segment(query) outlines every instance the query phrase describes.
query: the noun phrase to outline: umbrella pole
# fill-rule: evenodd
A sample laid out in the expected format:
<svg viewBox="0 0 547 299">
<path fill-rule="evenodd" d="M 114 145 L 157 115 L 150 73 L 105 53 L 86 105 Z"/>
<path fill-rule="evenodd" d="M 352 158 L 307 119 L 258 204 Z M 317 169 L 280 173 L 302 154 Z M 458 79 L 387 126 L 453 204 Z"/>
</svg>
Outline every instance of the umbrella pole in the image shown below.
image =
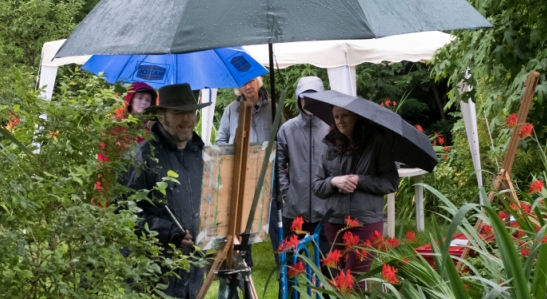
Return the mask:
<svg viewBox="0 0 547 299">
<path fill-rule="evenodd" d="M 282 209 L 282 201 L 279 195 L 279 177 L 277 171 L 277 156 L 278 152 L 276 149 L 276 156 L 274 166 L 274 182 L 273 186 L 274 190 L 272 200 L 276 201 L 278 210 L 272 212 L 277 212 L 278 218 L 277 225 L 278 223 L 278 241 L 281 245 L 283 241 Z M 276 108 L 275 101 L 276 97 L 275 86 L 275 72 L 273 54 L 273 43 L 268 43 L 270 80 L 270 94 L 272 101 L 272 120 L 274 123 L 276 133 L 281 123 L 275 123 L 276 117 Z M 283 266 L 286 258 L 286 253 L 280 253 L 278 259 L 278 265 L 280 269 L 280 273 L 279 284 L 280 282 L 279 298 L 284 299 L 288 297 L 288 287 L 287 268 Z M 279 102 L 280 109 L 283 110 L 286 93 L 286 89 L 285 89 Z M 275 141 L 277 141 L 277 133 L 275 136 Z"/>
</svg>

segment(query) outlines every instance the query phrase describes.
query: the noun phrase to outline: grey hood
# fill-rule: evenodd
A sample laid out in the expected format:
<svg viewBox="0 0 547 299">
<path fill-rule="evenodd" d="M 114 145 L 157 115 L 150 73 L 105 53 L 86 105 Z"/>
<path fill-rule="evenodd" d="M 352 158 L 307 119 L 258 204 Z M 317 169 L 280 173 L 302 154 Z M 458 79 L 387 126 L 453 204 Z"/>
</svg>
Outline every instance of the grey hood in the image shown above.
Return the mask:
<svg viewBox="0 0 547 299">
<path fill-rule="evenodd" d="M 299 98 L 301 94 L 307 91 L 314 92 L 320 92 L 324 91 L 323 81 L 319 78 L 314 76 L 308 76 L 300 79 L 296 88 L 295 99 L 296 103 L 301 115 L 305 117 L 308 116 L 304 112 L 300 102 Z"/>
</svg>

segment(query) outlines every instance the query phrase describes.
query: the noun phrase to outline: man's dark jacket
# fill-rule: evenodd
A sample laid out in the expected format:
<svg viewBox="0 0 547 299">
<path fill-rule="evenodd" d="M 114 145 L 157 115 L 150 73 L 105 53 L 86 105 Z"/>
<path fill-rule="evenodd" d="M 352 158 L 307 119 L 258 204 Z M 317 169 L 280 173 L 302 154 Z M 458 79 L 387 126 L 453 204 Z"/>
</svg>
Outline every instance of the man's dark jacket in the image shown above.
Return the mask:
<svg viewBox="0 0 547 299">
<path fill-rule="evenodd" d="M 202 184 L 203 166 L 202 151 L 204 144 L 201 138 L 194 132 L 192 138 L 183 150 L 179 150 L 159 121 L 151 129 L 154 139 L 140 143 L 136 152 L 137 169 L 130 169 L 127 186 L 135 190 L 146 189 L 150 190 L 167 175 L 168 170 L 174 171 L 178 176 L 179 184 L 167 181 L 166 196 L 157 191 L 152 192 L 153 198 L 162 200 L 154 205 L 142 200 L 138 204 L 143 211 L 137 215 L 143 220 L 138 223 L 138 233 L 143 231 L 144 223 L 148 224 L 149 229 L 157 232 L 159 241 L 168 249 L 167 243 L 172 243 L 178 246 L 185 235 L 175 223 L 165 208 L 165 202 L 183 227 L 195 238 L 198 233 L 198 226 Z M 203 281 L 203 269 L 192 266 L 189 272 L 183 270 L 179 271 L 180 279 L 173 277 L 169 278 L 169 287 L 165 293 L 178 298 L 196 298 Z"/>
</svg>

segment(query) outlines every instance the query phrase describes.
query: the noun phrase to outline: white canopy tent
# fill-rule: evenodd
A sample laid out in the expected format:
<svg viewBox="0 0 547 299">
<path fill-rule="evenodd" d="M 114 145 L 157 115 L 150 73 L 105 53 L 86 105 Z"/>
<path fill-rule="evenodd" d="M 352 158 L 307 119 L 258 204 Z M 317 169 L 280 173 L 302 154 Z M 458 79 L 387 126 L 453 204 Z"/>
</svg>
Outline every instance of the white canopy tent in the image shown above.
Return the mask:
<svg viewBox="0 0 547 299">
<path fill-rule="evenodd" d="M 432 57 L 436 50 L 450 42 L 453 36 L 440 32 L 421 32 L 387 37 L 378 39 L 354 40 L 316 41 L 274 44 L 274 59 L 276 67 L 284 68 L 297 64 L 311 64 L 323 68 L 327 68 L 331 89 L 356 96 L 356 73 L 355 66 L 363 62 L 378 63 L 385 61 L 395 62 L 404 61 L 427 61 Z M 43 44 L 39 87 L 45 87 L 45 91 L 42 95 L 46 100 L 51 98 L 58 66 L 71 63 L 84 64 L 91 56 L 80 56 L 59 58 L 53 59 L 55 54 L 64 42 L 64 39 Z M 202 125 L 202 136 L 205 142 L 209 143 L 212 129 L 217 89 L 202 91 L 202 97 L 207 101 L 214 103 L 202 111 L 203 120 Z M 269 65 L 268 50 L 268 45 L 256 45 L 244 47 L 254 58 L 264 65 Z"/>
</svg>

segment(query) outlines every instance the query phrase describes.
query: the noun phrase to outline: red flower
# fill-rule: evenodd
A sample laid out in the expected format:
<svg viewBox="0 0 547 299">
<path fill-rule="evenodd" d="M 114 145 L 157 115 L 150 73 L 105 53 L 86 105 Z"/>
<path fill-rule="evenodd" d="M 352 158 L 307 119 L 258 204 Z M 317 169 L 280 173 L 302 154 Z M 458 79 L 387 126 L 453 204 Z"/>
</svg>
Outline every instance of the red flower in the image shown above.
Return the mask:
<svg viewBox="0 0 547 299">
<path fill-rule="evenodd" d="M 423 127 L 422 129 L 421 125 L 418 124 L 416 125 L 415 126 L 419 132 L 423 132 Z"/>
<path fill-rule="evenodd" d="M 396 273 L 398 270 L 388 265 L 384 264 L 382 270 L 382 275 L 385 281 L 392 284 L 397 284 L 401 281 L 397 280 Z"/>
<path fill-rule="evenodd" d="M 357 258 L 361 261 L 365 261 L 367 258 L 368 254 L 366 250 L 362 249 L 356 249 L 355 252 Z"/>
<path fill-rule="evenodd" d="M 439 144 L 442 145 L 445 143 L 444 137 L 439 137 L 438 140 Z"/>
<path fill-rule="evenodd" d="M 355 283 L 354 280 L 353 276 L 351 274 L 349 268 L 345 273 L 341 271 L 337 276 L 333 279 L 332 284 L 340 293 L 344 294 L 348 294 L 353 292 L 353 288 Z"/>
<path fill-rule="evenodd" d="M 393 101 L 392 103 L 395 108 L 397 106 L 397 102 Z"/>
<path fill-rule="evenodd" d="M 498 216 L 503 222 L 507 216 L 505 213 L 500 211 L 498 214 Z"/>
<path fill-rule="evenodd" d="M 518 120 L 515 113 L 511 113 L 513 114 L 510 114 L 506 121 L 506 127 L 513 127 L 517 125 L 518 121 Z"/>
<path fill-rule="evenodd" d="M 345 223 L 346 221 L 347 228 L 351 228 L 361 226 L 357 219 L 350 219 L 352 218 L 348 215 L 346 219 L 345 217 Z"/>
<path fill-rule="evenodd" d="M 446 153 L 443 157 L 445 160 L 448 159 L 448 155 Z"/>
<path fill-rule="evenodd" d="M 385 102 L 386 107 L 390 107 L 391 102 L 388 98 Z"/>
<path fill-rule="evenodd" d="M 447 152 L 451 149 L 447 146 L 446 146 L 443 148 L 445 152 Z"/>
<path fill-rule="evenodd" d="M 19 122 L 19 118 L 15 118 L 9 121 L 9 125 L 12 127 L 18 124 Z"/>
<path fill-rule="evenodd" d="M 302 216 L 299 216 L 295 218 L 292 223 L 291 226 L 290 230 L 296 233 L 297 234 L 301 234 L 305 233 L 302 229 L 302 225 L 304 224 L 304 220 Z"/>
<path fill-rule="evenodd" d="M 372 248 L 372 244 L 371 244 L 370 240 L 366 240 L 365 242 L 361 242 L 359 245 L 359 247 L 366 248 L 364 249 L 368 248 Z"/>
<path fill-rule="evenodd" d="M 115 112 L 115 118 L 119 120 L 123 119 L 125 116 L 125 112 L 126 108 L 123 106 L 118 108 L 117 108 Z"/>
<path fill-rule="evenodd" d="M 370 238 L 372 244 L 374 245 L 378 245 L 378 244 L 383 242 L 384 238 L 382 234 L 379 231 L 375 230 L 372 234 Z"/>
<path fill-rule="evenodd" d="M 491 234 L 492 232 L 492 226 L 488 225 L 483 225 L 481 229 L 481 233 L 486 234 Z"/>
<path fill-rule="evenodd" d="M 100 161 L 104 162 L 108 162 L 109 160 L 109 158 L 105 155 L 107 154 L 105 154 L 101 152 L 101 153 L 98 154 L 97 159 Z"/>
<path fill-rule="evenodd" d="M 528 257 L 530 253 L 530 250 L 523 247 L 521 249 L 521 255 L 524 255 L 522 256 Z"/>
<path fill-rule="evenodd" d="M 396 239 L 391 237 L 387 239 L 385 243 L 392 248 L 394 248 L 398 246 L 399 245 L 399 241 Z"/>
<path fill-rule="evenodd" d="M 414 233 L 410 231 L 409 230 L 406 234 L 405 239 L 406 242 L 417 242 L 416 236 L 415 233 Z"/>
<path fill-rule="evenodd" d="M 299 240 L 297 235 L 292 235 L 288 237 L 280 244 L 278 251 L 281 252 L 287 251 L 290 250 L 295 250 L 297 249 Z"/>
<path fill-rule="evenodd" d="M 289 266 L 288 273 L 287 273 L 289 278 L 293 278 L 305 272 L 305 268 L 301 260 L 298 263 L 292 266 Z"/>
<path fill-rule="evenodd" d="M 533 125 L 528 123 L 527 123 L 523 125 L 519 133 L 519 138 L 524 139 L 532 135 L 533 129 Z"/>
<path fill-rule="evenodd" d="M 384 105 L 383 101 L 382 103 L 380 103 L 381 106 L 385 106 Z"/>
<path fill-rule="evenodd" d="M 516 231 L 514 234 L 513 234 L 516 239 L 521 239 L 523 236 L 524 238 L 525 232 L 521 230 Z"/>
<path fill-rule="evenodd" d="M 358 244 L 360 240 L 358 235 L 354 235 L 354 234 L 348 231 L 346 231 L 343 236 L 342 238 L 345 245 L 345 250 L 349 250 Z"/>
<path fill-rule="evenodd" d="M 99 192 L 104 190 L 104 188 L 101 183 L 100 181 L 97 181 L 95 185 L 95 189 L 99 191 Z"/>
<path fill-rule="evenodd" d="M 520 202 L 520 206 L 523 211 L 527 214 L 529 214 L 531 211 L 531 207 L 528 203 L 524 202 Z"/>
<path fill-rule="evenodd" d="M 336 268 L 338 265 L 339 261 L 342 256 L 341 251 L 337 249 L 334 250 L 328 253 L 327 257 L 325 257 L 322 261 L 323 266 L 326 267 Z"/>
<path fill-rule="evenodd" d="M 532 182 L 531 182 L 528 193 L 532 193 L 531 194 L 540 192 L 544 186 L 545 185 L 543 181 L 541 180 L 536 180 Z"/>
<path fill-rule="evenodd" d="M 104 142 L 100 142 L 100 147 L 101 149 L 105 149 L 106 147 L 106 143 Z"/>
</svg>

